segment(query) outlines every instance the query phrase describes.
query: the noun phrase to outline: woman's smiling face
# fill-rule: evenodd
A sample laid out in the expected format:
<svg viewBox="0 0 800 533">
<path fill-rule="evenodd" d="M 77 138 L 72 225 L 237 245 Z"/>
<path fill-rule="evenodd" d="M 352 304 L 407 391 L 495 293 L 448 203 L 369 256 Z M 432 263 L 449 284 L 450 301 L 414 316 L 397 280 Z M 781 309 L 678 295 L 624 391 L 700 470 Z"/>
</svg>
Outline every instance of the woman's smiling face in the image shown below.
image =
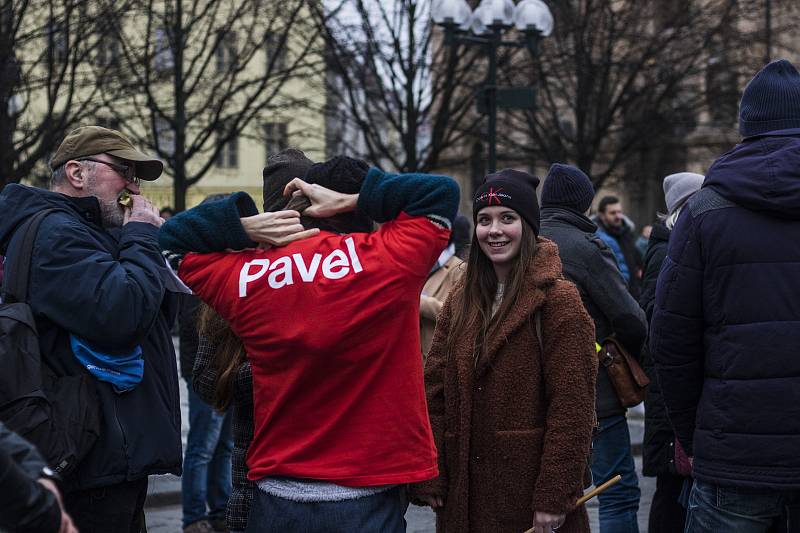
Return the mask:
<svg viewBox="0 0 800 533">
<path fill-rule="evenodd" d="M 522 235 L 522 219 L 516 211 L 504 206 L 485 207 L 478 212 L 476 223 L 476 235 L 480 248 L 495 266 L 509 266 L 517 257 L 520 251 Z"/>
</svg>

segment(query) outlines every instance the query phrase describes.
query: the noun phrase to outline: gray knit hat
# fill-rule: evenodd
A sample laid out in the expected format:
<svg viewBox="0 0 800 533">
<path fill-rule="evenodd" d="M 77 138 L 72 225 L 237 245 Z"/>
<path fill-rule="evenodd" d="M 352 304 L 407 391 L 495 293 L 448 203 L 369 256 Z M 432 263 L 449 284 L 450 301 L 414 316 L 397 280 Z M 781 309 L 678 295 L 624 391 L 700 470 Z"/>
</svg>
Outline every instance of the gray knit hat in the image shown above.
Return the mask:
<svg viewBox="0 0 800 533">
<path fill-rule="evenodd" d="M 682 172 L 666 176 L 663 181 L 663 186 L 667 210 L 667 215 L 672 215 L 689 197 L 700 189 L 705 178 L 703 175 L 689 172 Z"/>
</svg>

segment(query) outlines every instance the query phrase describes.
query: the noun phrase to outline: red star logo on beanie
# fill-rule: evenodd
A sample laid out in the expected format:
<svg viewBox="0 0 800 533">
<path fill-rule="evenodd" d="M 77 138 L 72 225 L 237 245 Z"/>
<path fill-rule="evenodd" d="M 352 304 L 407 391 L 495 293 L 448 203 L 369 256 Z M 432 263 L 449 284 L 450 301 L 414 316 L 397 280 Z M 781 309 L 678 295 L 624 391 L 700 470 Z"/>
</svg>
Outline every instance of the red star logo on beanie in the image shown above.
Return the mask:
<svg viewBox="0 0 800 533">
<path fill-rule="evenodd" d="M 496 190 L 491 186 L 487 195 L 488 201 L 488 205 L 492 205 L 494 200 L 498 205 L 502 205 L 502 202 L 499 193 L 504 189 L 500 188 Z"/>
</svg>

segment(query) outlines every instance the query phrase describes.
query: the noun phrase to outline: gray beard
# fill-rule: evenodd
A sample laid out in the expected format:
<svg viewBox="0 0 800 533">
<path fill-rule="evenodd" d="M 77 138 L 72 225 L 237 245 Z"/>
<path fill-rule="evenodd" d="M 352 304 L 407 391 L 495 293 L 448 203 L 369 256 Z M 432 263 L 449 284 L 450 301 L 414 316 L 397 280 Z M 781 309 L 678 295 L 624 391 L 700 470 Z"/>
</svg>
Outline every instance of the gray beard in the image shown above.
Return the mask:
<svg viewBox="0 0 800 533">
<path fill-rule="evenodd" d="M 88 188 L 87 192 L 98 200 L 101 213 L 101 223 L 103 227 L 108 229 L 113 228 L 118 228 L 123 226 L 124 218 L 124 212 L 123 207 L 119 205 L 116 198 L 111 201 L 105 201 L 95 194 L 95 177 L 93 173 L 94 167 L 88 177 Z"/>
<path fill-rule="evenodd" d="M 102 227 L 107 228 L 118 228 L 123 226 L 124 218 L 124 212 L 122 207 L 118 204 L 116 199 L 111 202 L 105 202 L 98 198 L 101 214 Z"/>
</svg>

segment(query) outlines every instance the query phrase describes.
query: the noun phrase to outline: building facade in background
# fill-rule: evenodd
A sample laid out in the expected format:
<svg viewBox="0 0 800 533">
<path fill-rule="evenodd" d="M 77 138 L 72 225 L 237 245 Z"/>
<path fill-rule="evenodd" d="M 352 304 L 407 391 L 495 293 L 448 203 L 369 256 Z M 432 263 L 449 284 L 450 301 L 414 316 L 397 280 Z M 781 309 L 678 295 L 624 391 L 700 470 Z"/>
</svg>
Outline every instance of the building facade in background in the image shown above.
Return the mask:
<svg viewBox="0 0 800 533">
<path fill-rule="evenodd" d="M 262 170 L 269 155 L 290 146 L 302 149 L 314 160 L 324 159 L 326 151 L 324 81 L 326 77 L 323 44 L 315 16 L 319 3 L 314 0 L 240 0 L 236 2 L 198 0 L 191 2 L 146 2 L 138 0 L 79 2 L 74 6 L 54 0 L 33 0 L 44 5 L 16 15 L 23 25 L 32 28 L 26 41 L 11 44 L 11 56 L 21 65 L 20 71 L 43 71 L 29 86 L 24 105 L 13 126 L 17 138 L 22 139 L 27 125 L 43 123 L 46 113 L 70 118 L 46 143 L 55 148 L 65 133 L 78 126 L 96 124 L 123 131 L 141 150 L 154 154 L 165 162 L 165 173 L 157 182 L 143 184 L 142 190 L 158 207 L 193 207 L 209 194 L 244 190 L 257 198 L 261 196 Z M 24 182 L 46 187 L 48 152 L 38 155 L 34 169 L 21 177 Z M 80 80 L 65 88 L 48 81 L 63 72 L 81 72 Z M 55 92 L 66 103 L 52 106 Z M 81 113 L 63 112 L 80 106 Z M 67 100 L 63 94 L 75 95 Z"/>
<path fill-rule="evenodd" d="M 398 10 L 397 21 L 410 20 L 419 29 L 415 46 L 430 47 L 430 68 L 421 69 L 412 82 L 390 75 L 397 65 L 421 65 L 422 56 L 387 45 L 374 46 L 362 54 L 364 36 L 349 29 L 365 24 L 361 19 L 326 26 L 322 21 L 332 7 L 319 0 L 205 0 L 147 3 L 142 0 L 32 0 L 28 11 L 0 10 L 0 42 L 9 43 L 0 53 L 3 78 L 0 84 L 2 179 L 46 185 L 48 155 L 71 128 L 95 123 L 124 131 L 139 147 L 165 161 L 166 175 L 142 189 L 158 206 L 175 206 L 179 196 L 189 208 L 210 194 L 243 190 L 260 197 L 263 167 L 269 154 L 293 145 L 317 161 L 338 153 L 362 157 L 389 170 L 423 170 L 454 175 L 462 187 L 462 211 L 468 212 L 473 189 L 486 173 L 486 120 L 475 108 L 475 96 L 487 69 L 478 50 L 459 56 L 464 72 L 446 68 L 441 38 L 419 23 L 429 15 Z M 565 0 L 549 4 L 555 16 L 555 33 L 541 42 L 539 58 L 533 62 L 524 49 L 500 57 L 501 86 L 537 86 L 537 108 L 528 114 L 500 111 L 498 123 L 498 167 L 516 167 L 542 176 L 555 160 L 579 165 L 601 184 L 600 195 L 610 192 L 622 197 L 630 214 L 639 225 L 650 222 L 663 207 L 662 178 L 682 169 L 703 173 L 714 159 L 739 141 L 737 125 L 738 100 L 745 83 L 767 60 L 782 57 L 800 63 L 800 5 L 794 0 L 665 0 L 593 2 L 595 14 L 579 10 L 586 2 Z M 608 44 L 610 68 L 594 53 L 575 61 L 576 44 L 599 38 L 601 29 Z M 402 35 L 403 25 L 388 31 L 374 20 L 375 35 Z M 418 80 L 429 84 L 437 98 L 430 107 Z M 695 53 L 689 74 L 683 75 L 684 53 Z M 6 36 L 7 18 L 25 31 Z M 442 102 L 457 103 L 440 124 Z M 657 46 L 675 32 L 684 32 L 666 48 Z M 448 93 L 444 72 L 458 72 Z M 388 55 L 376 67 L 369 61 L 378 52 Z M 631 13 L 644 22 L 631 29 Z M 605 96 L 621 89 L 619 100 Z M 621 101 L 610 117 L 602 115 Z M 637 63 L 637 53 L 650 54 Z M 619 74 L 634 72 L 631 81 Z M 607 83 L 608 74 L 621 77 Z"/>
</svg>

